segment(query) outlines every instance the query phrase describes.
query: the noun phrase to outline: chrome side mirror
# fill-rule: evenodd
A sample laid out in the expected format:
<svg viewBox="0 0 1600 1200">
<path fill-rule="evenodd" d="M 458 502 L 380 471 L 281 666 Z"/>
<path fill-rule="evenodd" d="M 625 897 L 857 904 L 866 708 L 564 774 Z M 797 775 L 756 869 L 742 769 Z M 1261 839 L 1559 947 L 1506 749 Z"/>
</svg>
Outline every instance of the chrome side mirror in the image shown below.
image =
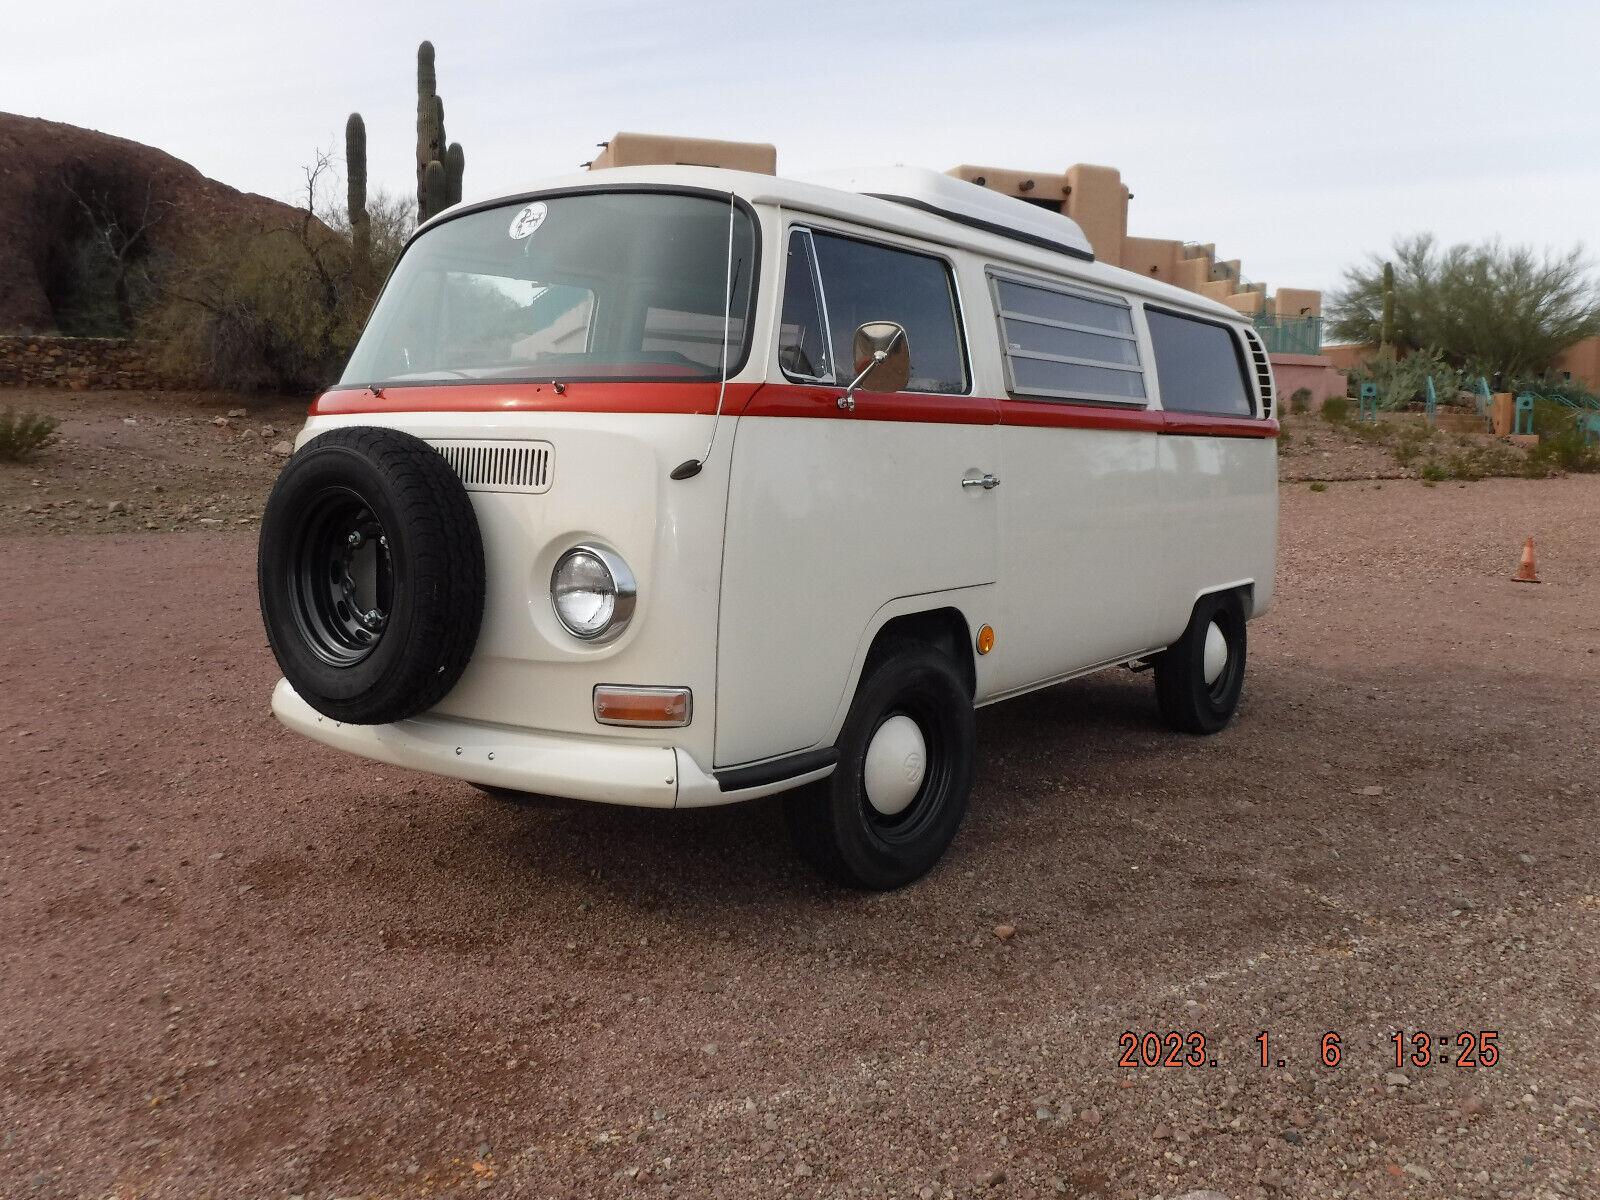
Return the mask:
<svg viewBox="0 0 1600 1200">
<path fill-rule="evenodd" d="M 855 407 L 854 393 L 865 387 L 871 391 L 891 393 L 903 390 L 909 381 L 910 363 L 908 335 L 902 326 L 895 322 L 878 321 L 865 323 L 858 327 L 853 338 L 854 378 L 837 402 L 840 409 L 853 411 Z"/>
</svg>

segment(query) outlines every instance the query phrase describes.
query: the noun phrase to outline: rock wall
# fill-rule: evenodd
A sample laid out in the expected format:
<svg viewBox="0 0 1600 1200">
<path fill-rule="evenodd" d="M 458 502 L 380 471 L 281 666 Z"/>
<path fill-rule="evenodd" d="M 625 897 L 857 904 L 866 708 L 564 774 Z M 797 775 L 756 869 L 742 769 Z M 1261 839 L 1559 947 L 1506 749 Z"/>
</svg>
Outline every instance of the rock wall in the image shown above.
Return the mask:
<svg viewBox="0 0 1600 1200">
<path fill-rule="evenodd" d="M 153 346 L 125 339 L 78 338 L 49 335 L 0 335 L 0 386 L 60 387 L 75 390 L 96 389 L 157 389 L 180 385 L 157 369 L 157 354 Z"/>
</svg>

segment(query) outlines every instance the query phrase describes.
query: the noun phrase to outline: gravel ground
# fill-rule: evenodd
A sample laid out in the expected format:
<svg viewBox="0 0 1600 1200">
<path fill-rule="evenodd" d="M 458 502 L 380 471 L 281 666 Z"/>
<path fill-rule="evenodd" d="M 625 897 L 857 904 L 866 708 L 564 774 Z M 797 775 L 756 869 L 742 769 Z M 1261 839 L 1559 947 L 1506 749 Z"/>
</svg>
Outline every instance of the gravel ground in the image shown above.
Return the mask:
<svg viewBox="0 0 1600 1200">
<path fill-rule="evenodd" d="M 1279 449 L 1279 477 L 1282 482 L 1322 482 L 1420 479 L 1424 463 L 1435 459 L 1447 464 L 1460 457 L 1474 458 L 1478 465 L 1477 475 L 1521 475 L 1526 452 L 1488 434 L 1440 429 L 1429 432 L 1421 413 L 1385 413 L 1377 426 L 1359 426 L 1329 422 L 1311 414 L 1284 414 Z M 1404 429 L 1421 436 L 1410 445 L 1415 455 L 1405 464 L 1394 453 Z"/>
<path fill-rule="evenodd" d="M 234 394 L 0 388 L 0 408 L 45 413 L 59 419 L 58 441 L 28 464 L 0 463 L 0 536 L 11 533 L 116 532 L 246 525 L 258 520 L 265 498 L 307 413 L 305 400 L 276 397 L 242 398 Z"/>
<path fill-rule="evenodd" d="M 266 713 L 273 669 L 254 608 L 249 531 L 0 537 L 0 640 L 0 1197 L 847 1196 L 1171 1197 L 1207 1186 L 1229 1196 L 1579 1197 L 1600 1194 L 1600 887 L 1594 702 L 1600 673 L 1600 478 L 1439 486 L 1342 484 L 1285 490 L 1279 607 L 1251 628 L 1253 657 L 1240 719 L 1218 738 L 1186 739 L 1158 727 L 1148 676 L 1108 673 L 980 714 L 980 772 L 968 822 L 943 866 L 919 885 L 882 898 L 824 887 L 791 860 L 774 803 L 678 814 L 550 802 L 508 806 L 457 783 L 372 765 L 291 737 Z M 1393 1032 L 1497 1031 L 1497 1065 L 1394 1068 Z M 1206 1066 L 1119 1067 L 1119 1036 L 1148 1030 L 1204 1033 Z M 1525 535 L 1538 537 L 1543 587 L 1508 582 Z M 1318 1063 L 1326 1032 L 1339 1033 L 1342 1062 Z"/>
</svg>

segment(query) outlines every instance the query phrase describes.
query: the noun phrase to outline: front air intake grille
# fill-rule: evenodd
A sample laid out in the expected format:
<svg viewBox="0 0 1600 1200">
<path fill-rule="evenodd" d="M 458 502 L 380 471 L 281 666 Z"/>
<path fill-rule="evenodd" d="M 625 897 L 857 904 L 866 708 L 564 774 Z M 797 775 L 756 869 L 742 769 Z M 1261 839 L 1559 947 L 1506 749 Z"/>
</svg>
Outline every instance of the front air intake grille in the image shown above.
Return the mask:
<svg viewBox="0 0 1600 1200">
<path fill-rule="evenodd" d="M 431 443 L 453 468 L 468 491 L 542 493 L 550 488 L 553 475 L 553 448 L 550 443 L 538 441 L 437 441 Z"/>
<path fill-rule="evenodd" d="M 1260 336 L 1254 330 L 1249 329 L 1245 331 L 1250 350 L 1261 397 L 1261 417 L 1270 418 L 1275 415 L 1275 402 L 1274 381 L 1268 356 Z"/>
</svg>

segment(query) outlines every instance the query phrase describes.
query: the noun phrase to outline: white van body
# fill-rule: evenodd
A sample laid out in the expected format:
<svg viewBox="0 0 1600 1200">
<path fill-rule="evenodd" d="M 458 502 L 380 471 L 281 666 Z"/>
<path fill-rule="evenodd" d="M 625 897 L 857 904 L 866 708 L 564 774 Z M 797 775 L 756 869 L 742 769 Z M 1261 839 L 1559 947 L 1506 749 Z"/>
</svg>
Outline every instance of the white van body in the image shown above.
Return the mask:
<svg viewBox="0 0 1600 1200">
<path fill-rule="evenodd" d="M 636 167 L 584 174 L 497 201 L 458 206 L 422 228 L 407 255 L 465 214 L 496 212 L 496 221 L 542 222 L 530 239 L 561 237 L 554 199 L 623 192 L 706 195 L 750 222 L 755 248 L 749 316 L 728 377 L 689 382 L 454 378 L 337 386 L 318 399 L 298 444 L 345 425 L 391 427 L 420 437 L 461 468 L 483 540 L 486 603 L 476 647 L 457 685 L 431 711 L 386 725 L 355 725 L 324 717 L 283 680 L 272 697 L 278 719 L 314 739 L 376 760 L 516 791 L 666 808 L 726 804 L 825 779 L 869 654 L 886 627 L 937 640 L 969 682 L 973 705 L 986 705 L 1106 667 L 1147 661 L 1182 637 L 1201 596 L 1234 592 L 1251 619 L 1272 603 L 1277 531 L 1276 433 L 1268 359 L 1248 320 L 1221 304 L 1096 261 L 1070 219 L 930 172 L 898 170 L 820 184 L 708 168 Z M 957 341 L 939 391 L 857 392 L 841 407 L 851 369 L 836 361 L 827 380 L 798 379 L 784 326 L 785 291 L 805 292 L 786 272 L 819 269 L 819 238 L 841 262 L 864 246 L 913 253 L 918 276 L 947 273 Z M 551 604 L 551 570 L 566 551 L 590 543 L 619 555 L 637 582 L 637 605 L 619 636 L 596 644 L 571 635 Z M 1163 375 L 1153 329 L 1181 345 L 1227 346 L 1238 366 L 1240 405 L 1227 414 L 1179 410 L 1180 370 Z M 597 685 L 686 688 L 693 698 L 688 724 L 675 728 L 601 725 L 595 717 Z M 495 475 L 493 451 L 539 450 L 533 474 Z M 1038 344 L 1094 347 L 1093 359 L 1025 355 Z M 1095 394 L 1077 378 L 1102 379 L 1140 396 Z M 698 473 L 673 479 L 674 468 L 700 456 Z M 927 327 L 937 306 L 917 303 L 914 319 Z M 912 330 L 910 357 L 933 349 Z M 1028 314 L 1000 316 L 1023 296 Z M 1090 320 L 1048 323 L 1061 311 Z"/>
</svg>

